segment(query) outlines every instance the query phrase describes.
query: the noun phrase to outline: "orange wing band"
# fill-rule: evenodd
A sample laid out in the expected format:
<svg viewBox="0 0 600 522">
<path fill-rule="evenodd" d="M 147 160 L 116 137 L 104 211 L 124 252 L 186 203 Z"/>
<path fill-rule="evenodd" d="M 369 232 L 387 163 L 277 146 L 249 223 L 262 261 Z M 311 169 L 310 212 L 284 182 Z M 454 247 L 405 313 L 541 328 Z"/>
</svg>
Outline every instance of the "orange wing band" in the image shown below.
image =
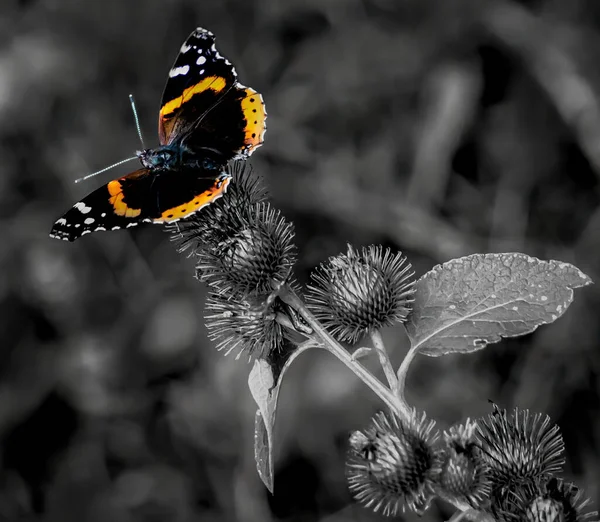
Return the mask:
<svg viewBox="0 0 600 522">
<path fill-rule="evenodd" d="M 159 223 L 176 221 L 194 213 L 222 196 L 226 190 L 231 178 L 225 178 L 219 180 L 209 189 L 193 198 L 193 200 L 176 207 L 164 211 L 159 218 L 152 219 L 154 223 Z"/>
<path fill-rule="evenodd" d="M 196 84 L 189 87 L 183 91 L 182 95 L 164 104 L 161 108 L 159 113 L 161 118 L 166 118 L 185 103 L 189 101 L 194 95 L 210 89 L 216 92 L 221 92 L 226 86 L 226 78 L 215 76 L 209 76 Z"/>
<path fill-rule="evenodd" d="M 140 215 L 142 209 L 136 209 L 128 207 L 126 203 L 123 201 L 124 197 L 120 181 L 114 180 L 108 183 L 107 187 L 110 195 L 109 202 L 113 206 L 115 214 L 121 216 L 128 218 L 134 218 Z"/>
<path fill-rule="evenodd" d="M 218 93 L 225 89 L 227 82 L 225 78 L 218 76 L 209 76 L 196 84 L 191 86 L 183 91 L 182 95 L 164 104 L 159 111 L 159 137 L 162 142 L 166 141 L 167 137 L 171 134 L 175 119 L 173 119 L 173 113 L 179 109 L 182 105 L 190 100 L 195 95 L 210 90 Z"/>
</svg>

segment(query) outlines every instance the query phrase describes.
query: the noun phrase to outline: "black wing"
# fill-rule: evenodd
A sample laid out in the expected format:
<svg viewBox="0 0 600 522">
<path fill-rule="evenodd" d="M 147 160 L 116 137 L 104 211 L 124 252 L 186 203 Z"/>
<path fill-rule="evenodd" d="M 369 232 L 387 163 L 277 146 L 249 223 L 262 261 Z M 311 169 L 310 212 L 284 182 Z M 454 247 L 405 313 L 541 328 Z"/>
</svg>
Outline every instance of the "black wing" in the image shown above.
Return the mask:
<svg viewBox="0 0 600 522">
<path fill-rule="evenodd" d="M 232 64 L 216 50 L 214 34 L 199 27 L 186 40 L 169 74 L 163 95 L 159 117 L 159 138 L 162 145 L 179 142 L 193 150 L 211 149 L 218 152 L 225 162 L 233 158 L 246 158 L 264 141 L 266 113 L 261 94 L 237 82 L 237 74 Z"/>
<path fill-rule="evenodd" d="M 148 169 L 140 169 L 128 175 L 112 181 L 89 194 L 56 221 L 50 233 L 50 237 L 71 241 L 91 232 L 129 228 L 143 222 L 160 223 L 175 221 L 186 217 L 219 198 L 226 190 L 230 177 L 224 173 L 215 175 L 214 171 L 183 170 L 178 172 L 167 171 L 156 173 Z"/>
</svg>

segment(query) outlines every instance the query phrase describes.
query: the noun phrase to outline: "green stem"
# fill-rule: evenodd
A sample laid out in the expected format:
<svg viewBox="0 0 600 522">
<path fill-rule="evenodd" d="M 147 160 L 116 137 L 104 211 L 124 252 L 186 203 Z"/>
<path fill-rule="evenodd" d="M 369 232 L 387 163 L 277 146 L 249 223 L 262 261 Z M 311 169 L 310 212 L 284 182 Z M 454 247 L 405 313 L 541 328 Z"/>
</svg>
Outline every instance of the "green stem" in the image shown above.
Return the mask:
<svg viewBox="0 0 600 522">
<path fill-rule="evenodd" d="M 358 360 L 368 355 L 373 352 L 373 348 L 371 347 L 363 346 L 353 351 L 351 356 L 354 360 Z"/>
<path fill-rule="evenodd" d="M 317 319 L 311 314 L 302 300 L 289 288 L 284 288 L 279 295 L 282 300 L 298 312 L 319 338 L 322 346 L 335 356 L 343 363 L 381 398 L 383 402 L 405 422 L 409 422 L 411 417 L 408 405 L 389 389 L 363 366 L 359 362 L 354 360 L 349 352 L 329 334 Z"/>
<path fill-rule="evenodd" d="M 381 364 L 392 389 L 396 388 L 395 394 L 357 361 L 352 356 L 345 348 L 330 335 L 316 318 L 311 314 L 302 300 L 287 286 L 281 289 L 279 296 L 282 300 L 296 311 L 312 329 L 319 347 L 325 348 L 342 362 L 358 377 L 377 394 L 388 407 L 405 422 L 409 422 L 411 418 L 411 410 L 404 399 L 404 387 L 408 368 L 418 351 L 410 349 L 397 372 L 397 379 L 379 333 L 371 334 L 374 346 L 379 355 Z M 450 520 L 460 520 L 464 518 L 481 522 L 495 522 L 493 518 L 488 514 L 471 509 L 466 503 L 455 501 L 451 503 L 460 511 Z"/>
<path fill-rule="evenodd" d="M 389 385 L 394 395 L 398 396 L 398 380 L 390 360 L 389 355 L 386 349 L 380 331 L 371 331 L 370 336 L 377 354 L 381 365 Z"/>
<path fill-rule="evenodd" d="M 405 401 L 404 397 L 404 393 L 407 373 L 410 365 L 414 359 L 418 351 L 412 348 L 411 348 L 406 355 L 399 368 L 397 372 L 397 378 L 398 382 L 397 389 L 397 394 L 401 401 Z"/>
</svg>

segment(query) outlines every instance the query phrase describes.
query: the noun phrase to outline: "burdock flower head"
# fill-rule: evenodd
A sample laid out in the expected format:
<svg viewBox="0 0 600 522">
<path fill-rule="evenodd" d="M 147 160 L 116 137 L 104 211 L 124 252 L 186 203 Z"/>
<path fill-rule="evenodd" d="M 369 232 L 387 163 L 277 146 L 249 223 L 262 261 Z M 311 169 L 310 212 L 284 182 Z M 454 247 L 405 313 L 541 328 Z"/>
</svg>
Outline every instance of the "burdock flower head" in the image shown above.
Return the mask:
<svg viewBox="0 0 600 522">
<path fill-rule="evenodd" d="M 190 251 L 192 256 L 196 254 L 198 249 L 218 247 L 222 242 L 227 240 L 235 233 L 243 229 L 254 206 L 267 200 L 267 195 L 259 180 L 253 173 L 251 168 L 247 162 L 236 162 L 227 167 L 232 178 L 228 185 L 227 190 L 222 197 L 188 218 L 174 223 L 168 226 L 173 235 L 173 240 L 177 242 L 180 252 Z"/>
<path fill-rule="evenodd" d="M 253 204 L 249 211 L 242 228 L 234 232 L 225 240 L 211 248 L 198 249 L 197 275 L 199 279 L 225 292 L 251 293 L 268 293 L 289 278 L 295 259 L 295 250 L 293 242 L 293 227 L 281 216 L 280 212 L 274 209 L 266 202 Z"/>
<path fill-rule="evenodd" d="M 354 432 L 350 438 L 350 446 L 347 464 L 347 474 L 350 491 L 358 501 L 376 511 L 381 511 L 386 515 L 395 516 L 407 508 L 416 512 L 422 512 L 427 508 L 433 495 L 433 487 L 435 478 L 439 472 L 439 457 L 434 447 L 438 433 L 432 433 L 435 422 L 426 418 L 425 413 L 419 418 L 415 413 L 410 422 L 406 424 L 391 414 L 379 413 L 373 418 L 370 426 L 363 431 Z"/>
<path fill-rule="evenodd" d="M 477 426 L 475 422 L 468 419 L 464 424 L 452 427 L 443 434 L 445 445 L 442 462 L 442 469 L 437 481 L 437 493 L 448 500 L 465 504 L 473 508 L 478 508 L 483 505 L 490 493 L 490 485 L 488 477 L 488 467 L 481 455 L 481 451 L 475 436 L 475 431 Z"/>
<path fill-rule="evenodd" d="M 284 339 L 284 333 L 281 326 L 276 320 L 277 313 L 275 299 L 249 296 L 236 298 L 226 297 L 221 294 L 214 293 L 209 296 L 206 305 L 207 312 L 206 319 L 206 325 L 211 339 L 217 342 L 217 349 L 226 353 L 237 352 L 237 358 L 244 352 L 248 355 L 249 359 L 265 357 L 282 346 Z"/>
<path fill-rule="evenodd" d="M 323 323 L 338 340 L 353 343 L 366 333 L 404 320 L 408 314 L 414 293 L 411 266 L 400 253 L 394 254 L 380 247 L 373 246 L 357 251 L 349 244 L 347 253 L 331 258 L 313 272 L 306 296 L 307 305 L 318 319 Z"/>
<path fill-rule="evenodd" d="M 490 468 L 490 477 L 493 490 L 502 490 L 511 487 L 511 484 L 527 482 L 560 472 L 564 463 L 564 443 L 557 425 L 553 425 L 547 415 L 539 413 L 533 415 L 527 410 L 515 409 L 512 415 L 494 405 L 495 411 L 478 423 L 478 436 L 483 458 Z"/>
<path fill-rule="evenodd" d="M 494 518 L 502 522 L 583 522 L 591 520 L 598 521 L 598 512 L 589 510 L 591 501 L 574 485 L 557 478 L 542 478 L 514 488 L 503 496 L 503 502 L 492 506 Z"/>
<path fill-rule="evenodd" d="M 207 327 L 211 338 L 217 341 L 217 348 L 227 353 L 237 350 L 237 356 L 246 351 L 250 358 L 263 357 L 282 346 L 283 330 L 277 319 L 281 304 L 276 295 L 283 285 L 292 283 L 292 268 L 295 261 L 295 248 L 293 242 L 293 228 L 277 210 L 273 209 L 265 199 L 265 193 L 244 163 L 231 166 L 232 179 L 226 192 L 221 198 L 193 217 L 175 224 L 175 240 L 180 242 L 180 251 L 189 250 L 197 259 L 196 272 L 198 279 L 207 283 L 211 291 L 207 304 Z"/>
<path fill-rule="evenodd" d="M 565 483 L 561 479 L 552 478 L 546 482 L 538 484 L 536 494 L 532 495 L 532 499 L 528 504 L 525 510 L 525 521 L 530 522 L 558 521 L 563 522 L 583 522 L 587 520 L 593 519 L 597 520 L 598 514 L 596 511 L 588 511 L 587 509 L 591 502 L 589 498 L 585 497 L 582 491 L 574 485 Z"/>
</svg>

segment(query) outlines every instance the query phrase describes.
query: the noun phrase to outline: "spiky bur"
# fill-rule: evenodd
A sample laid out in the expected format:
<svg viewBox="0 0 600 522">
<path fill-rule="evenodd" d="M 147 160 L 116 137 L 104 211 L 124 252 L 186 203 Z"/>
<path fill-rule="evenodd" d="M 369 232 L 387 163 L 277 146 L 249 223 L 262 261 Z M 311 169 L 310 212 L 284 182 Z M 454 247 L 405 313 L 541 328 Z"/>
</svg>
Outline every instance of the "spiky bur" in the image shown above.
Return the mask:
<svg viewBox="0 0 600 522">
<path fill-rule="evenodd" d="M 238 356 L 245 352 L 250 358 L 264 357 L 283 344 L 284 332 L 277 319 L 281 304 L 276 295 L 282 285 L 292 283 L 292 268 L 295 261 L 295 248 L 293 242 L 293 228 L 277 210 L 273 209 L 265 199 L 265 192 L 246 166 L 238 163 L 232 166 L 232 180 L 226 193 L 218 200 L 196 215 L 171 227 L 180 251 L 190 251 L 197 261 L 196 274 L 198 279 L 208 284 L 210 293 L 206 306 L 206 324 L 211 338 L 217 342 L 217 348 L 227 354 L 236 351 Z"/>
<path fill-rule="evenodd" d="M 490 492 L 490 482 L 488 477 L 489 469 L 482 456 L 475 434 L 477 426 L 475 422 L 468 419 L 464 424 L 452 427 L 443 433 L 444 447 L 440 474 L 436 483 L 436 492 L 443 498 L 451 502 L 466 504 L 475 509 L 479 509 L 487 502 Z"/>
<path fill-rule="evenodd" d="M 541 478 L 520 487 L 516 487 L 505 495 L 503 503 L 495 506 L 494 513 L 495 518 L 501 522 L 573 522 L 598 521 L 598 511 L 589 511 L 591 501 L 575 485 L 556 478 Z"/>
<path fill-rule="evenodd" d="M 566 483 L 559 479 L 553 478 L 548 481 L 538 485 L 536 494 L 529 503 L 525 511 L 526 522 L 582 522 L 592 520 L 598 521 L 598 512 L 587 510 L 592 501 L 582 493 L 574 484 Z"/>
<path fill-rule="evenodd" d="M 538 481 L 544 481 L 561 472 L 564 462 L 564 442 L 557 425 L 553 425 L 547 415 L 540 413 L 532 414 L 527 410 L 516 408 L 511 415 L 494 405 L 494 412 L 479 421 L 477 433 L 483 457 L 490 469 L 491 493 L 490 512 L 502 520 L 513 520 L 512 514 L 519 504 L 519 498 L 526 497 L 525 491 L 531 490 Z"/>
<path fill-rule="evenodd" d="M 284 338 L 282 326 L 275 320 L 277 313 L 275 303 L 269 303 L 260 297 L 256 298 L 249 296 L 239 299 L 225 297 L 221 294 L 213 293 L 207 299 L 206 308 L 207 312 L 206 323 L 210 338 L 217 343 L 217 349 L 227 354 L 237 351 L 237 358 L 244 352 L 251 358 L 260 358 L 265 357 L 282 345 Z"/>
<path fill-rule="evenodd" d="M 493 488 L 504 488 L 515 482 L 520 482 L 561 473 L 564 462 L 564 442 L 558 426 L 552 423 L 549 417 L 542 413 L 531 414 L 528 410 L 521 410 L 517 407 L 511 415 L 494 405 L 494 412 L 478 422 L 478 438 L 483 451 L 482 456 L 490 468 L 490 476 Z"/>
<path fill-rule="evenodd" d="M 261 202 L 251 206 L 242 228 L 213 248 L 199 249 L 197 253 L 197 277 L 223 292 L 252 293 L 268 293 L 288 279 L 295 260 L 292 225 L 286 221 L 281 214 L 267 203 Z"/>
<path fill-rule="evenodd" d="M 313 272 L 306 296 L 307 305 L 314 315 L 338 340 L 353 343 L 369 332 L 405 320 L 410 310 L 414 292 L 414 281 L 411 266 L 400 253 L 393 254 L 389 249 L 384 250 L 382 246 L 371 246 L 358 251 L 349 245 L 347 253 L 333 257 Z"/>
<path fill-rule="evenodd" d="M 361 503 L 377 512 L 381 511 L 384 515 L 395 516 L 407 509 L 420 513 L 426 510 L 433 496 L 434 481 L 440 470 L 439 456 L 434 447 L 438 434 L 433 431 L 435 422 L 426 418 L 425 414 L 419 417 L 415 413 L 409 423 L 405 424 L 395 416 L 380 412 L 372 420 L 370 426 L 363 431 L 355 431 L 350 438 L 350 447 L 346 465 L 349 488 L 354 497 Z"/>
<path fill-rule="evenodd" d="M 227 167 L 232 178 L 228 186 L 226 193 L 218 200 L 185 220 L 181 220 L 168 226 L 168 230 L 172 233 L 172 240 L 178 243 L 179 252 L 189 251 L 192 256 L 196 254 L 197 250 L 207 246 L 212 247 L 218 247 L 222 242 L 226 241 L 235 233 L 243 229 L 252 209 L 256 204 L 267 201 L 267 193 L 260 183 L 259 178 L 254 175 L 248 163 L 244 162 L 236 162 Z"/>
</svg>

